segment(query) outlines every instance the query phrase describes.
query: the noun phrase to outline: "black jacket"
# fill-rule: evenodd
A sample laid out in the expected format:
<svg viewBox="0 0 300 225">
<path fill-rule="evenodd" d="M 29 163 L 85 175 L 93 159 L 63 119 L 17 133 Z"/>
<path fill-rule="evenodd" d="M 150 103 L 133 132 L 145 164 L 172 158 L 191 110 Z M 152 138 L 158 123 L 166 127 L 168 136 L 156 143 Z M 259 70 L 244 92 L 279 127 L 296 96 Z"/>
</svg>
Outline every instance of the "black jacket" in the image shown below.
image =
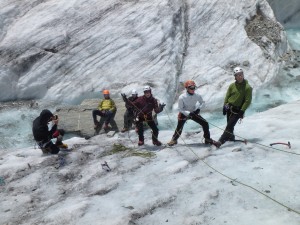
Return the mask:
<svg viewBox="0 0 300 225">
<path fill-rule="evenodd" d="M 45 142 L 50 140 L 52 137 L 53 133 L 57 130 L 57 126 L 56 124 L 54 125 L 53 126 L 49 132 L 48 127 L 48 125 L 47 125 L 51 117 L 53 117 L 53 114 L 47 109 L 46 109 L 41 112 L 39 117 L 38 117 L 33 121 L 33 125 L 32 130 L 34 138 L 37 141 L 41 141 Z"/>
</svg>

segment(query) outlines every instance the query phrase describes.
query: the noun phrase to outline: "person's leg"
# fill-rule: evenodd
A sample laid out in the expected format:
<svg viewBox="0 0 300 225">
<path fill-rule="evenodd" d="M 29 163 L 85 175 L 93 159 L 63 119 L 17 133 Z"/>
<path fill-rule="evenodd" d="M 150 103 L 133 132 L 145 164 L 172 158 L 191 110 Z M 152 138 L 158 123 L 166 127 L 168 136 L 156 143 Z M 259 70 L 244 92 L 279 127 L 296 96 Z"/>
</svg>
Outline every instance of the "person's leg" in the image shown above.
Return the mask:
<svg viewBox="0 0 300 225">
<path fill-rule="evenodd" d="M 107 111 L 105 115 L 106 119 L 105 121 L 105 125 L 109 126 L 107 125 L 109 124 L 111 120 L 114 115 L 114 112 L 111 111 Z"/>
<path fill-rule="evenodd" d="M 155 122 L 156 121 L 150 120 L 152 121 L 147 121 L 148 126 L 151 128 L 152 132 L 152 139 L 153 143 L 157 143 L 159 142 L 158 139 L 159 130 Z"/>
<path fill-rule="evenodd" d="M 54 144 L 53 144 L 51 140 L 49 141 L 44 142 L 46 143 L 41 142 L 37 144 L 39 144 L 39 146 L 44 154 L 49 154 L 47 153 L 53 154 L 57 154 L 60 150 L 60 148 Z"/>
<path fill-rule="evenodd" d="M 172 140 L 177 141 L 180 136 L 182 133 L 183 128 L 186 121 L 186 119 L 178 119 L 178 121 L 177 126 L 173 135 Z"/>
<path fill-rule="evenodd" d="M 209 125 L 207 121 L 200 115 L 195 115 L 194 117 L 193 115 L 191 119 L 197 123 L 201 125 L 204 133 L 203 138 L 204 136 L 205 140 L 210 140 L 210 136 Z"/>
<path fill-rule="evenodd" d="M 239 116 L 237 114 L 233 114 L 229 116 L 228 115 L 228 120 L 227 125 L 224 132 L 220 138 L 219 141 L 223 144 L 227 141 L 233 139 L 234 139 L 234 133 L 233 135 L 234 127 L 239 119 Z"/>
<path fill-rule="evenodd" d="M 115 118 L 116 112 L 115 112 L 113 113 L 112 114 L 110 120 L 110 122 L 112 129 L 113 130 L 117 132 L 119 132 L 119 130 L 116 122 L 114 118 Z"/>
<path fill-rule="evenodd" d="M 128 122 L 128 129 L 131 129 L 134 122 L 134 115 L 132 111 L 129 111 L 128 116 L 128 120 L 127 118 Z"/>
<path fill-rule="evenodd" d="M 128 110 L 126 110 L 124 114 L 124 128 L 127 129 L 128 129 Z"/>
<path fill-rule="evenodd" d="M 144 132 L 143 121 L 139 120 L 139 122 L 138 120 L 136 124 L 138 129 L 138 130 L 137 134 L 138 132 L 139 141 L 139 145 L 143 145 L 144 143 Z"/>
<path fill-rule="evenodd" d="M 62 141 L 63 139 L 63 135 L 64 137 L 65 131 L 62 129 L 58 129 L 59 133 L 59 137 L 58 135 L 55 145 L 59 147 L 60 148 L 68 148 L 68 145 L 63 143 Z"/>
<path fill-rule="evenodd" d="M 96 127 L 98 125 L 97 116 L 102 116 L 102 112 L 100 110 L 96 109 L 92 111 L 92 115 L 94 124 Z"/>
</svg>

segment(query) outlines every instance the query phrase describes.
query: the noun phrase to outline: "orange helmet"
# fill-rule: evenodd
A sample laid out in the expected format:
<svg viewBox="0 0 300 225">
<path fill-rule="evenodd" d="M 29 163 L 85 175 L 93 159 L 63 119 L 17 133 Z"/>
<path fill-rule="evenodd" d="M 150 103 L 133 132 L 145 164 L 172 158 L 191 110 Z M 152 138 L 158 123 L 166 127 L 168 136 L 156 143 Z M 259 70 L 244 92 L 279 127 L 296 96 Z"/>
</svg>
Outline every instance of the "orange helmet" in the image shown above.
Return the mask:
<svg viewBox="0 0 300 225">
<path fill-rule="evenodd" d="M 103 90 L 103 92 L 101 92 L 105 95 L 109 95 L 110 94 L 109 90 Z"/>
<path fill-rule="evenodd" d="M 188 80 L 184 83 L 184 87 L 187 88 L 191 86 L 196 86 L 195 82 L 192 80 Z"/>
</svg>

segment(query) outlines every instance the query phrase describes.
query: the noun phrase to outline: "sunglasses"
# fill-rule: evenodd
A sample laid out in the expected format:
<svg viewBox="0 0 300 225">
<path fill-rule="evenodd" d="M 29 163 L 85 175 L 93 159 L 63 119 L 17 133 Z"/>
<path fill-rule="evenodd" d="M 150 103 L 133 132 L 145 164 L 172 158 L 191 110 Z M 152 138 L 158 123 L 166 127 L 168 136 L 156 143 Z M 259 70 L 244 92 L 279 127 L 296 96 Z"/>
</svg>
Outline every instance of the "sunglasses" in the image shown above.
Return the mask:
<svg viewBox="0 0 300 225">
<path fill-rule="evenodd" d="M 243 76 L 243 73 L 238 73 L 234 76 L 236 77 L 239 76 Z"/>
<path fill-rule="evenodd" d="M 193 90 L 197 89 L 196 88 L 195 86 L 189 86 L 188 89 Z"/>
</svg>

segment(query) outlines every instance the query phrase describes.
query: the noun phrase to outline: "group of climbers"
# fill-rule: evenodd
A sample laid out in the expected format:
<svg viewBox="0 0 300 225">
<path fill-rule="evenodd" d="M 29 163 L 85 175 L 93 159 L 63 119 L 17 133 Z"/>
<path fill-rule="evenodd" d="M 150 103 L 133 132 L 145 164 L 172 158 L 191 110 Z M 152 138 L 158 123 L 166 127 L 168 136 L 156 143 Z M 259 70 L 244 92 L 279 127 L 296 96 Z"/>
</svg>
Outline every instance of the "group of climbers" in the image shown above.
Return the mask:
<svg viewBox="0 0 300 225">
<path fill-rule="evenodd" d="M 252 88 L 244 77 L 244 72 L 240 67 L 236 67 L 233 72 L 236 81 L 230 85 L 225 96 L 223 108 L 223 116 L 227 115 L 227 126 L 218 141 L 213 140 L 210 135 L 209 126 L 208 122 L 200 115 L 200 110 L 203 106 L 205 102 L 199 93 L 196 93 L 196 85 L 193 80 L 189 80 L 184 83 L 186 91 L 179 96 L 178 105 L 179 112 L 177 126 L 171 140 L 168 144 L 170 146 L 176 145 L 177 141 L 181 134 L 184 126 L 187 120 L 192 120 L 202 126 L 203 131 L 204 143 L 214 145 L 218 148 L 227 141 L 235 141 L 234 127 L 239 119 L 242 119 L 246 110 L 251 103 L 252 97 Z M 165 104 L 159 104 L 157 99 L 153 97 L 151 87 L 146 85 L 144 88 L 144 95 L 139 97 L 136 90 L 132 90 L 130 98 L 122 93 L 121 95 L 125 103 L 126 111 L 124 115 L 124 126 L 121 132 L 129 131 L 134 124 L 139 138 L 138 145 L 144 145 L 144 126 L 145 122 L 152 129 L 152 140 L 153 144 L 159 146 L 163 144 L 158 140 L 159 131 L 152 114 L 154 112 L 157 114 L 163 111 Z M 43 152 L 49 152 L 53 154 L 57 154 L 60 147 L 67 147 L 62 142 L 62 137 L 65 131 L 57 129 L 58 119 L 48 110 L 43 110 L 39 117 L 33 123 L 33 131 L 34 137 Z M 117 127 L 114 119 L 117 109 L 114 101 L 110 98 L 110 94 L 108 90 L 103 91 L 104 98 L 99 104 L 98 109 L 93 110 L 92 114 L 95 130 L 100 130 L 104 123 L 104 130 L 108 129 L 110 123 L 113 127 Z M 54 124 L 49 132 L 47 124 L 52 121 Z M 52 143 L 51 138 L 58 137 L 56 144 Z M 97 116 L 101 117 L 100 121 L 97 120 Z"/>
</svg>

